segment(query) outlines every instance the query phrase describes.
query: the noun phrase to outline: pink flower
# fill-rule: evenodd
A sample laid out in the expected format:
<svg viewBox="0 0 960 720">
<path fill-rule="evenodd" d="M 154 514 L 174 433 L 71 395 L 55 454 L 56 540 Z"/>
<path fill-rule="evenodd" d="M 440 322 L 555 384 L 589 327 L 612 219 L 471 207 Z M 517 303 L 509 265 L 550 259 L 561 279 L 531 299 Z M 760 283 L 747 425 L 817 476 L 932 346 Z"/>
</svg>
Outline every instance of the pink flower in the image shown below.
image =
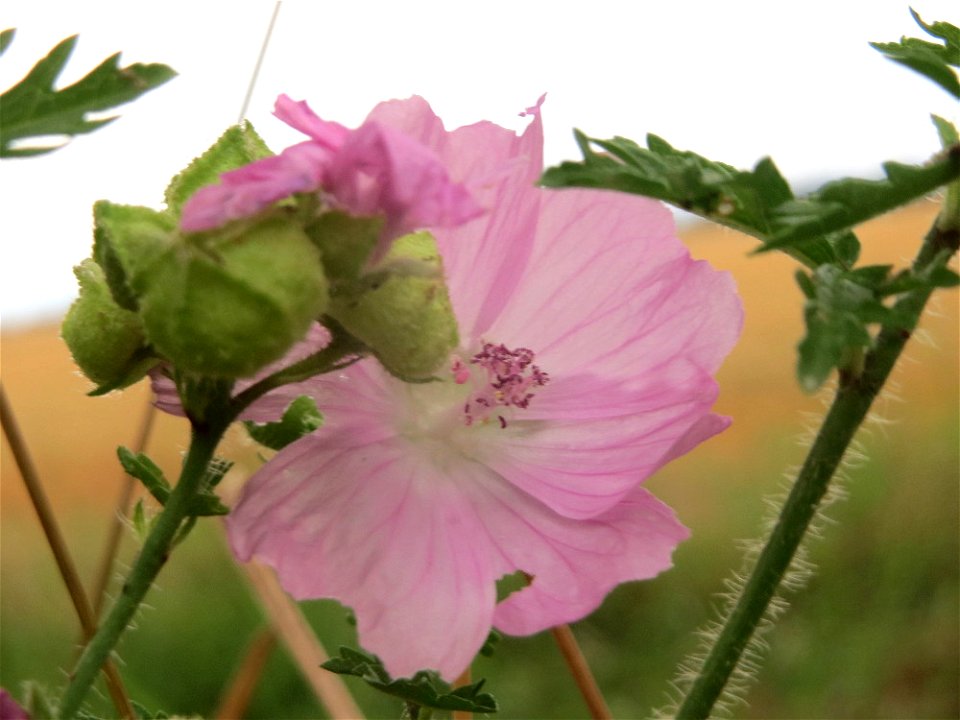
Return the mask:
<svg viewBox="0 0 960 720">
<path fill-rule="evenodd" d="M 5 689 L 0 688 L 0 720 L 30 720 L 29 714 L 21 707 Z"/>
<path fill-rule="evenodd" d="M 281 94 L 275 104 L 275 116 L 309 136 L 309 140 L 286 149 L 279 155 L 266 158 L 222 175 L 220 184 L 202 188 L 184 206 L 180 228 L 189 232 L 213 229 L 233 220 L 254 215 L 280 200 L 297 193 L 320 191 L 329 204 L 357 216 L 384 216 L 380 247 L 374 251 L 374 259 L 381 257 L 393 239 L 419 228 L 457 226 L 484 212 L 464 185 L 454 179 L 440 157 L 422 140 L 408 135 L 389 118 L 369 117 L 357 130 L 350 130 L 337 123 L 321 120 L 304 101 L 296 102 Z"/>
<path fill-rule="evenodd" d="M 492 627 L 519 636 L 582 618 L 597 608 L 609 591 L 622 582 L 652 577 L 670 566 L 673 548 L 689 534 L 669 509 L 641 486 L 656 469 L 727 427 L 729 421 L 710 412 L 718 390 L 712 376 L 740 333 L 741 309 L 731 277 L 691 258 L 676 236 L 671 216 L 659 203 L 620 194 L 581 190 L 552 191 L 534 187 L 542 168 L 542 130 L 538 104 L 522 137 L 485 121 L 449 133 L 421 98 L 379 105 L 367 121 L 393 127 L 431 148 L 453 175 L 480 189 L 478 200 L 493 211 L 460 227 L 435 229 L 463 342 L 440 383 L 406 384 L 391 377 L 372 358 L 303 383 L 325 414 L 325 426 L 287 447 L 251 478 L 227 523 L 233 550 L 242 561 L 255 557 L 275 567 L 284 586 L 295 598 L 335 598 L 355 610 L 361 646 L 379 655 L 394 677 L 431 667 L 452 680 L 470 663 Z M 533 578 L 529 586 L 496 603 L 496 579 L 519 570 Z"/>
</svg>

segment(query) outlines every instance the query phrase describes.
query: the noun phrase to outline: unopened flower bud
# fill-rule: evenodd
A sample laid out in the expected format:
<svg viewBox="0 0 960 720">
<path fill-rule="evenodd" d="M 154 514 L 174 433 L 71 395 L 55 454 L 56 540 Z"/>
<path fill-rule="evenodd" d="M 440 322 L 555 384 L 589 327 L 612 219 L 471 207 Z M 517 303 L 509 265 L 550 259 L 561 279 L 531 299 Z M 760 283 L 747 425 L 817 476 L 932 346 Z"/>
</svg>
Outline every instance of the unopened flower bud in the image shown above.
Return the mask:
<svg viewBox="0 0 960 720">
<path fill-rule="evenodd" d="M 228 228 L 213 235 L 195 236 L 176 243 L 152 262 L 141 299 L 141 314 L 150 343 L 179 369 L 206 376 L 227 378 L 248 376 L 279 357 L 305 334 L 311 322 L 324 312 L 328 302 L 327 285 L 318 250 L 295 222 L 275 215 L 248 226 Z"/>
<path fill-rule="evenodd" d="M 411 381 L 429 380 L 447 360 L 459 341 L 456 321 L 443 277 L 442 264 L 434 239 L 429 233 L 420 232 L 399 238 L 376 270 L 367 276 L 367 286 L 360 292 L 339 294 L 333 298 L 328 312 L 352 334 L 367 344 L 387 370 L 401 379 Z"/>
<path fill-rule="evenodd" d="M 138 314 L 122 308 L 114 301 L 102 269 L 93 259 L 87 259 L 74 269 L 80 285 L 80 295 L 70 308 L 62 324 L 62 336 L 69 348 L 77 365 L 87 377 L 101 387 L 120 387 L 138 380 L 147 371 L 142 362 L 150 356 L 146 353 L 143 329 Z"/>
</svg>

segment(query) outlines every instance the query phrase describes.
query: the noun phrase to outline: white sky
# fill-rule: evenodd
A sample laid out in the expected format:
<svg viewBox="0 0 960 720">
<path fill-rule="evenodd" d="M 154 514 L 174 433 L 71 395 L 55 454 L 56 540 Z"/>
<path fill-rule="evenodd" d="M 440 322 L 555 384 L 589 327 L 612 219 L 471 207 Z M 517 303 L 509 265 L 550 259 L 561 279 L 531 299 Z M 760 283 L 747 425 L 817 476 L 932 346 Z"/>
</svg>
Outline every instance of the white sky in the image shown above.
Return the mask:
<svg viewBox="0 0 960 720">
<path fill-rule="evenodd" d="M 519 130 L 526 123 L 516 115 L 545 91 L 546 163 L 579 158 L 570 130 L 575 126 L 598 138 L 621 134 L 640 141 L 650 131 L 676 145 L 745 168 L 769 153 L 792 183 L 807 189 L 825 179 L 847 174 L 877 177 L 881 160 L 923 161 L 937 148 L 929 112 L 956 117 L 956 104 L 937 86 L 884 59 L 866 43 L 923 35 L 902 2 L 891 0 L 718 1 L 563 0 L 325 1 L 287 0 L 282 7 L 247 116 L 276 151 L 301 138 L 269 114 L 279 92 L 307 100 L 321 116 L 355 127 L 377 101 L 420 93 L 451 128 L 486 118 Z M 0 162 L 0 213 L 3 242 L 0 260 L 0 315 L 6 327 L 61 314 L 76 293 L 71 267 L 91 252 L 90 208 L 97 199 L 159 207 L 166 182 L 237 118 L 275 3 L 271 1 L 57 2 L 6 0 L 2 26 L 19 28 L 14 42 L 0 60 L 0 90 L 9 87 L 62 38 L 78 32 L 81 38 L 61 82 L 74 82 L 111 53 L 123 50 L 122 62 L 164 62 L 178 71 L 180 76 L 120 111 L 120 120 L 45 157 Z M 958 21 L 954 3 L 947 0 L 915 0 L 923 19 Z"/>
</svg>

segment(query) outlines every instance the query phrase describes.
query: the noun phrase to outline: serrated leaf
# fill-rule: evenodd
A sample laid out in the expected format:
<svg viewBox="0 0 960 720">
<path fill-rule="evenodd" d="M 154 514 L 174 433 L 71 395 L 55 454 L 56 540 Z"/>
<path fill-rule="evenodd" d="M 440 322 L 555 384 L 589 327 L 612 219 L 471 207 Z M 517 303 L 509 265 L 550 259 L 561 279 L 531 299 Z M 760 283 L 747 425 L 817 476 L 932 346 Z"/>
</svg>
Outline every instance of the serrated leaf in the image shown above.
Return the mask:
<svg viewBox="0 0 960 720">
<path fill-rule="evenodd" d="M 335 673 L 357 676 L 378 690 L 418 706 L 434 709 L 483 713 L 495 713 L 498 709 L 496 700 L 488 693 L 481 692 L 485 680 L 450 691 L 448 684 L 439 679 L 436 673 L 431 671 L 420 671 L 411 678 L 392 679 L 376 656 L 341 646 L 339 656 L 325 662 L 322 667 Z"/>
<path fill-rule="evenodd" d="M 322 426 L 323 422 L 323 415 L 318 409 L 315 401 L 307 396 L 300 396 L 290 404 L 279 421 L 262 424 L 247 421 L 243 423 L 252 438 L 259 443 L 274 450 L 279 450 Z"/>
<path fill-rule="evenodd" d="M 171 488 L 162 471 L 145 453 L 134 453 L 126 447 L 120 446 L 117 450 L 118 457 L 125 471 L 131 476 L 141 481 L 154 498 L 163 506 L 166 502 L 170 494 Z"/>
<path fill-rule="evenodd" d="M 880 300 L 876 289 L 888 275 L 889 266 L 875 266 L 847 272 L 833 265 L 823 265 L 810 278 L 800 281 L 807 298 L 804 310 L 806 334 L 798 347 L 798 378 L 802 388 L 808 392 L 813 392 L 825 382 L 834 368 L 843 367 L 847 358 L 854 357 L 872 342 L 867 325 L 891 320 L 891 312 Z"/>
<path fill-rule="evenodd" d="M 245 121 L 239 125 L 228 128 L 213 145 L 172 179 L 165 191 L 165 200 L 170 211 L 178 216 L 184 203 L 200 188 L 217 182 L 221 174 L 240 167 L 273 154 L 249 122 Z"/>
<path fill-rule="evenodd" d="M 960 29 L 950 23 L 937 21 L 930 24 L 925 23 L 912 8 L 910 11 L 915 21 L 930 35 L 943 41 L 941 44 L 903 36 L 899 42 L 869 43 L 888 58 L 921 74 L 939 85 L 955 97 L 960 98 L 960 81 L 952 67 L 960 66 Z"/>
<path fill-rule="evenodd" d="M 883 180 L 868 180 L 856 178 L 847 178 L 828 183 L 805 199 L 778 207 L 773 236 L 756 252 L 765 252 L 775 249 L 783 250 L 789 247 L 805 249 L 807 243 L 820 243 L 825 235 L 846 230 L 928 194 L 940 187 L 960 178 L 960 147 L 956 146 L 924 166 L 888 162 L 883 165 L 887 178 Z"/>
<path fill-rule="evenodd" d="M 212 516 L 224 515 L 229 514 L 230 508 L 223 504 L 219 497 L 211 493 L 205 492 L 197 494 L 190 500 L 186 514 L 191 517 Z"/>
<path fill-rule="evenodd" d="M 112 121 L 115 117 L 92 120 L 86 118 L 87 113 L 104 111 L 126 103 L 159 86 L 176 75 L 167 65 L 137 63 L 123 68 L 119 67 L 120 53 L 113 55 L 76 83 L 60 90 L 54 90 L 54 84 L 64 68 L 77 41 L 76 35 L 60 42 L 16 85 L 0 95 L 0 103 L 3 107 L 3 122 L 0 126 L 0 157 L 28 156 L 45 153 L 57 148 L 43 147 L 11 148 L 14 141 L 32 137 L 64 135 L 71 136 L 88 133 Z"/>
<path fill-rule="evenodd" d="M 610 140 L 593 139 L 576 130 L 584 158 L 582 162 L 565 162 L 546 171 L 540 181 L 547 187 L 586 187 L 612 189 L 659 199 L 705 218 L 767 241 L 776 233 L 784 217 L 782 208 L 795 206 L 798 212 L 811 212 L 803 203 L 798 205 L 788 184 L 770 158 L 762 158 L 752 171 L 741 171 L 727 164 L 710 160 L 693 152 L 676 150 L 664 139 L 652 134 L 647 136 L 647 149 L 621 136 Z M 812 269 L 823 263 L 838 261 L 837 253 L 826 239 L 820 238 L 800 248 L 786 248 L 787 252 Z M 801 222 L 795 215 L 786 215 L 787 222 Z M 594 152 L 591 144 L 605 152 Z"/>
</svg>

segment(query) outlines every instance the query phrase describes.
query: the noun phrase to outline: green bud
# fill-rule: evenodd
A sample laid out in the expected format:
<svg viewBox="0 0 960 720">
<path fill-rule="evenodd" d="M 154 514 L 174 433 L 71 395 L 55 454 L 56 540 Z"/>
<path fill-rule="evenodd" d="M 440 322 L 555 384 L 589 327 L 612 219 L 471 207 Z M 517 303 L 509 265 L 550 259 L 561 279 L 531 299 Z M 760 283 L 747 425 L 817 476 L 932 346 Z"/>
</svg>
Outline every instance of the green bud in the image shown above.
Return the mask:
<svg viewBox="0 0 960 720">
<path fill-rule="evenodd" d="M 377 242 L 383 223 L 382 217 L 358 218 L 339 211 L 326 211 L 315 218 L 306 228 L 307 233 L 320 249 L 324 266 L 331 283 L 356 281 L 360 277 L 367 259 Z"/>
<path fill-rule="evenodd" d="M 305 334 L 311 322 L 325 311 L 328 300 L 326 279 L 316 247 L 293 221 L 275 215 L 246 226 L 236 226 L 179 241 L 156 258 L 143 278 L 144 289 L 141 299 L 141 313 L 149 342 L 178 368 L 202 376 L 227 378 L 248 376 L 278 358 Z"/>
<path fill-rule="evenodd" d="M 87 259 L 74 269 L 80 285 L 80 296 L 69 309 L 62 326 L 62 335 L 71 352 L 76 363 L 88 378 L 102 387 L 114 389 L 126 386 L 140 379 L 155 362 L 146 350 L 143 330 L 138 315 L 117 305 L 114 301 L 101 268 L 93 259 Z"/>
<path fill-rule="evenodd" d="M 145 281 L 153 262 L 173 245 L 175 237 L 175 222 L 169 215 L 145 207 L 113 204 L 107 201 L 98 201 L 94 206 L 94 258 L 104 271 L 108 285 L 115 301 L 121 306 L 129 310 L 137 310 L 139 306 L 138 296 L 143 292 Z"/>
<path fill-rule="evenodd" d="M 173 178 L 165 192 L 165 200 L 170 211 L 178 216 L 184 203 L 201 187 L 217 183 L 221 174 L 240 167 L 273 154 L 248 121 L 228 128 L 208 150 L 192 161 L 190 165 Z"/>
<path fill-rule="evenodd" d="M 342 324 L 347 331 L 368 345 L 387 370 L 405 381 L 429 380 L 459 343 L 457 325 L 443 278 L 442 263 L 433 237 L 427 231 L 400 237 L 374 272 L 364 278 L 351 290 L 336 294 L 332 299 L 328 313 Z"/>
</svg>

